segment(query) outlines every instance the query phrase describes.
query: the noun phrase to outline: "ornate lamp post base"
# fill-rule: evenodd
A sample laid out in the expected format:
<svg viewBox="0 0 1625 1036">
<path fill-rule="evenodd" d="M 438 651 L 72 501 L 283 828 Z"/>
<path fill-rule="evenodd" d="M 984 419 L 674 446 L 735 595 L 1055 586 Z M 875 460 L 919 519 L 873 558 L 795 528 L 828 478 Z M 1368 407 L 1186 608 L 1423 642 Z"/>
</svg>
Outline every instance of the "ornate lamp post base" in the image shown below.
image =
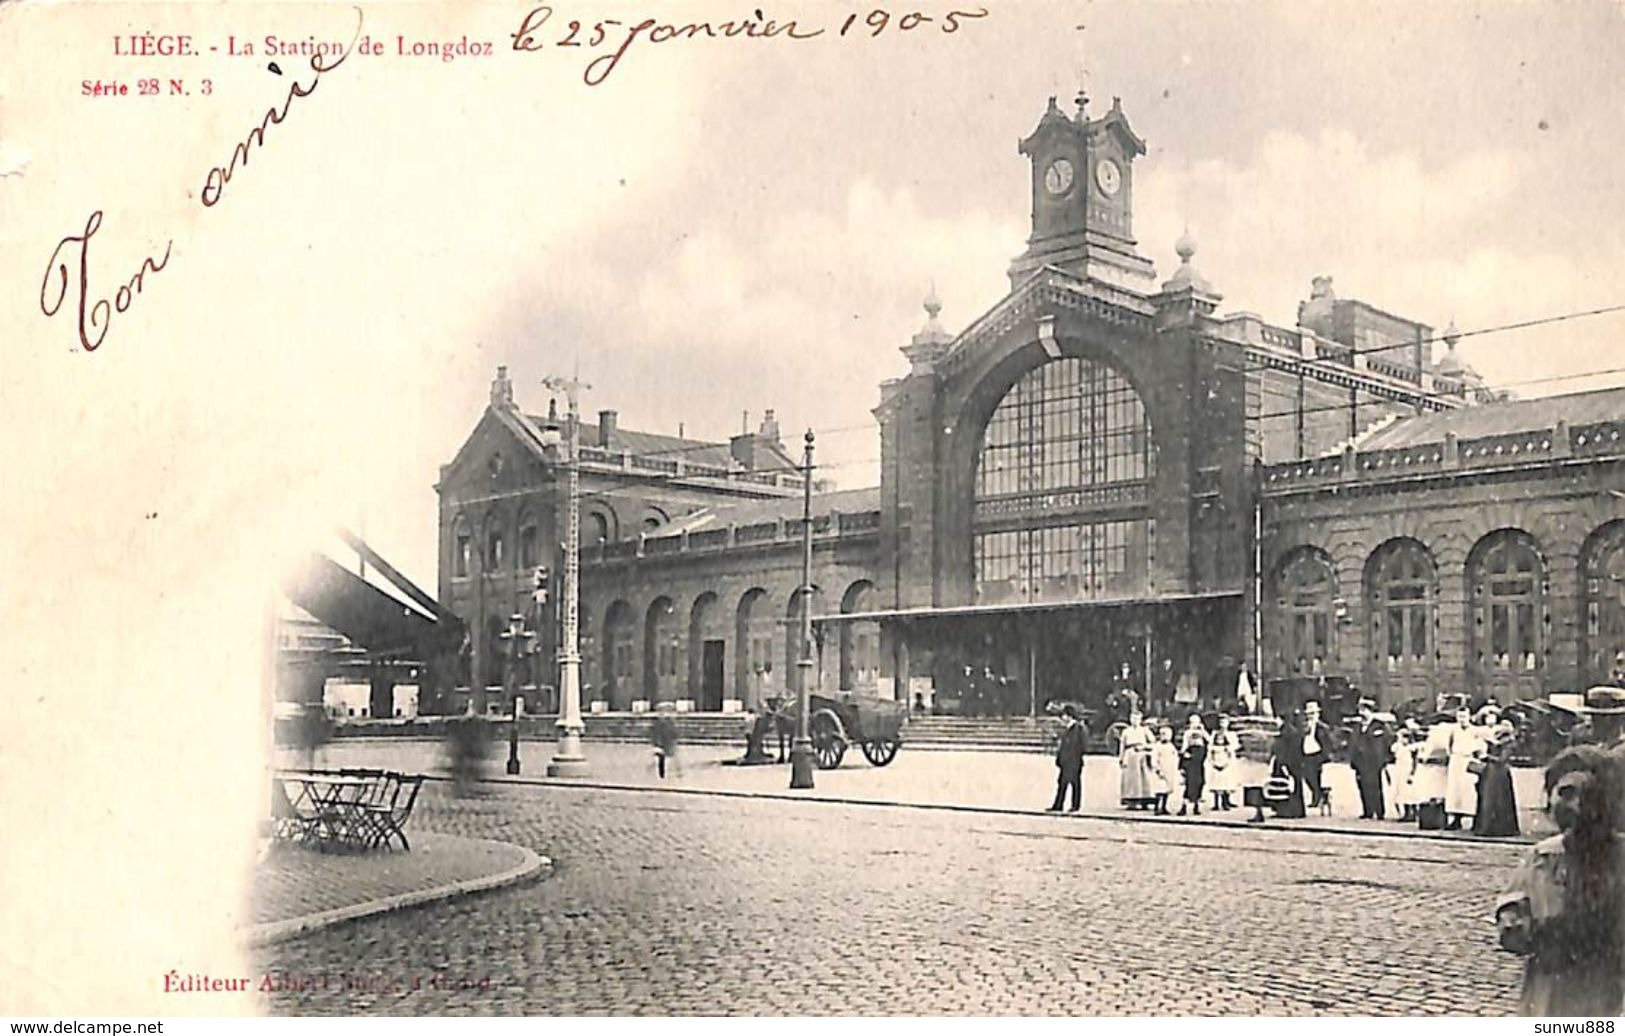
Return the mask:
<svg viewBox="0 0 1625 1036">
<path fill-rule="evenodd" d="M 579 731 L 566 731 L 561 734 L 556 753 L 545 769 L 548 777 L 581 778 L 590 776 L 590 766 L 582 751 Z"/>
</svg>

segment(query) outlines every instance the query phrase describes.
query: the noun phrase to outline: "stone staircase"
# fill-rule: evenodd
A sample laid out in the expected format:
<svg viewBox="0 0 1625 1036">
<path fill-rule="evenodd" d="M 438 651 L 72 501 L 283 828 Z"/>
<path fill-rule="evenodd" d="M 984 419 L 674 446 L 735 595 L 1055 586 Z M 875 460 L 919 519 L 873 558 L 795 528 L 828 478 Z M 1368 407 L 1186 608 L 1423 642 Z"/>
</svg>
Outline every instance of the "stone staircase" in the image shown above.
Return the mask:
<svg viewBox="0 0 1625 1036">
<path fill-rule="evenodd" d="M 943 716 L 912 716 L 902 734 L 906 746 L 945 750 L 1049 751 L 1054 748 L 1048 732 L 1053 721 L 1023 717 L 1002 719 Z M 684 713 L 672 714 L 681 744 L 732 744 L 744 749 L 747 725 L 742 714 Z M 420 717 L 413 720 L 357 720 L 338 725 L 335 737 L 381 737 L 442 738 L 446 734 L 445 717 Z M 584 715 L 587 741 L 648 743 L 653 714 L 603 713 Z M 555 715 L 525 716 L 520 722 L 521 735 L 525 740 L 550 739 L 555 736 Z M 505 738 L 509 729 L 507 720 L 491 719 L 492 737 Z M 769 750 L 777 748 L 770 737 Z"/>
<path fill-rule="evenodd" d="M 904 732 L 905 743 L 914 746 L 942 749 L 1005 750 L 1014 751 L 1047 751 L 1053 748 L 1050 732 L 1054 722 L 1045 718 L 983 718 L 948 716 L 920 716 L 911 718 Z"/>
</svg>

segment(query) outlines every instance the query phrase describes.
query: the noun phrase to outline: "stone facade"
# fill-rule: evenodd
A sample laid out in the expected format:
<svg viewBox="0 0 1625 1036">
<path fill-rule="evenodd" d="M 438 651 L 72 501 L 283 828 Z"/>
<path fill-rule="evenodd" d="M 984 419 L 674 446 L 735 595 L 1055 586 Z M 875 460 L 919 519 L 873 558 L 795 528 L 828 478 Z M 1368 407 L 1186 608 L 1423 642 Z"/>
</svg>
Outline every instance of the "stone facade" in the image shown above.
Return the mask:
<svg viewBox="0 0 1625 1036">
<path fill-rule="evenodd" d="M 909 369 L 879 388 L 880 486 L 813 496 L 813 686 L 914 698 L 948 712 L 1033 712 L 1057 698 L 1102 707 L 1108 691 L 1129 687 L 1155 708 L 1233 694 L 1239 668 L 1260 679 L 1343 677 L 1391 704 L 1445 690 L 1505 698 L 1571 690 L 1609 677 L 1625 643 L 1624 390 L 1518 403 L 1491 394 L 1454 349 L 1434 362 L 1432 326 L 1333 295 L 1330 278 L 1317 277 L 1292 329 L 1243 313 L 1216 315 L 1220 294 L 1196 269 L 1194 241 L 1179 242 L 1180 267 L 1160 286 L 1132 236 L 1133 162 L 1146 152 L 1119 105 L 1091 119 L 1081 97 L 1075 117 L 1051 103 L 1020 149 L 1032 161 L 1033 229 L 1005 297 L 955 335 L 941 325 L 939 300 L 926 300 L 927 324 L 901 349 Z M 726 444 L 690 443 L 622 432 L 603 414 L 583 455 L 583 698 L 596 710 L 752 708 L 797 686 L 801 479 L 773 424 Z M 502 556 L 492 532 L 512 545 L 559 543 L 559 457 L 533 442 L 546 419 L 525 417 L 500 377 L 491 407 L 441 481 L 441 599 L 472 624 L 469 685 L 488 683 L 503 645 L 492 637 L 508 610 L 525 610 L 536 552 Z M 544 642 L 537 683 L 552 665 Z"/>
</svg>

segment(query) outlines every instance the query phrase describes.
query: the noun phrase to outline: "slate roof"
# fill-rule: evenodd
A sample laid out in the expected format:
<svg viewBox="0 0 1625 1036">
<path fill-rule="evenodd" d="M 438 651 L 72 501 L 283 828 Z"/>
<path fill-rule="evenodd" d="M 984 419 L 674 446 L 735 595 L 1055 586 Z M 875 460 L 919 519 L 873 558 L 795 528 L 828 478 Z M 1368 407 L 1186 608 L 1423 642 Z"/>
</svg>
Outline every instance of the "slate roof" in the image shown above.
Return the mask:
<svg viewBox="0 0 1625 1036">
<path fill-rule="evenodd" d="M 1488 403 L 1404 418 L 1377 430 L 1358 444 L 1362 451 L 1394 449 L 1444 441 L 1445 433 L 1453 433 L 1459 440 L 1550 428 L 1561 420 L 1572 426 L 1625 418 L 1625 386 L 1590 391 L 1513 401 Z"/>
<path fill-rule="evenodd" d="M 803 499 L 799 496 L 749 501 L 704 509 L 676 519 L 659 530 L 658 535 L 667 535 L 685 531 L 693 532 L 705 529 L 726 528 L 729 524 L 743 526 L 785 519 L 799 519 L 803 513 Z M 812 497 L 812 513 L 817 516 L 838 512 L 847 514 L 877 510 L 880 505 L 880 487 L 865 488 L 816 493 Z"/>
<path fill-rule="evenodd" d="M 627 450 L 637 455 L 665 459 L 683 458 L 686 462 L 729 469 L 734 466 L 730 443 L 720 443 L 626 429 L 617 425 L 611 433 L 608 449 L 615 451 Z M 601 448 L 599 425 L 583 421 L 580 425 L 581 442 L 584 447 Z M 758 439 L 758 445 L 769 450 L 779 458 L 779 463 L 767 466 L 795 467 L 798 463 L 773 444 Z M 542 415 L 526 415 L 528 420 L 540 428 L 548 419 Z"/>
</svg>

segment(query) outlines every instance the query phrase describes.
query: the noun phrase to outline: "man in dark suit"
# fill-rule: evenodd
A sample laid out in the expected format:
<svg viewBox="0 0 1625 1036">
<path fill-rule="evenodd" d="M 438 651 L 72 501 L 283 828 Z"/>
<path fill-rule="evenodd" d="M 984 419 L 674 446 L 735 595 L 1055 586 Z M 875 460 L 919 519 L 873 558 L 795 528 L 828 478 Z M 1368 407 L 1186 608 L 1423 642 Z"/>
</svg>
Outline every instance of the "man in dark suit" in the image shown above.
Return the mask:
<svg viewBox="0 0 1625 1036">
<path fill-rule="evenodd" d="M 1070 811 L 1077 812 L 1081 807 L 1082 777 L 1087 732 L 1078 720 L 1075 708 L 1070 704 L 1063 707 L 1061 715 L 1062 731 L 1056 755 L 1056 764 L 1059 770 L 1055 797 L 1049 812 L 1062 812 L 1064 798 L 1070 789 Z"/>
<path fill-rule="evenodd" d="M 1382 819 L 1385 815 L 1382 780 L 1383 771 L 1390 759 L 1392 735 L 1374 715 L 1375 701 L 1362 698 L 1358 706 L 1358 719 L 1349 741 L 1349 763 L 1355 774 L 1362 805 L 1362 819 Z"/>
</svg>

